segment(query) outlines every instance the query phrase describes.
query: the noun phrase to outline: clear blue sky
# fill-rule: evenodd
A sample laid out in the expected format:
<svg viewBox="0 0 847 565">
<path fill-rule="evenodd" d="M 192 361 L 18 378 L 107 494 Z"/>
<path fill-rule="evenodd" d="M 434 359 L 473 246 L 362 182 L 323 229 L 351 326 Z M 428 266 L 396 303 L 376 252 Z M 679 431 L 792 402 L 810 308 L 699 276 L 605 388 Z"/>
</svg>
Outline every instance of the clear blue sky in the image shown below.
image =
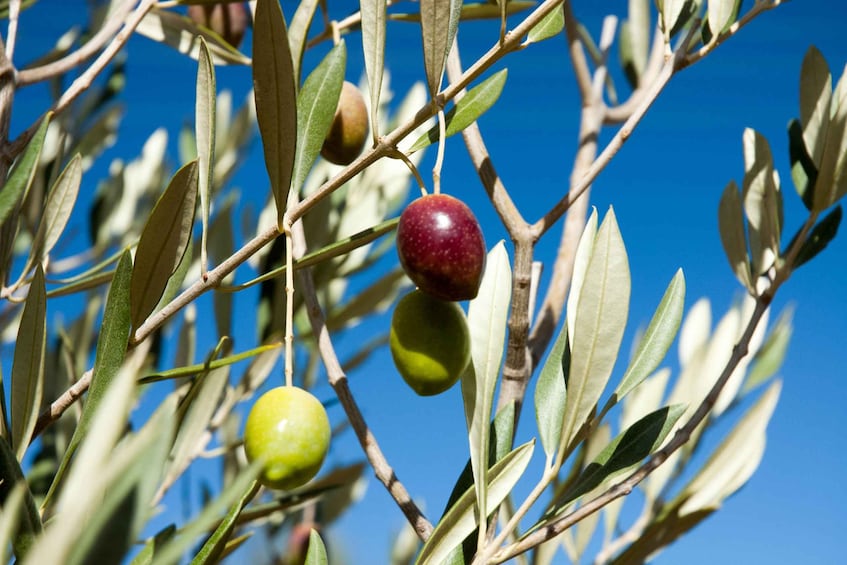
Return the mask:
<svg viewBox="0 0 847 565">
<path fill-rule="evenodd" d="M 787 233 L 799 227 L 804 209 L 790 187 L 785 124 L 798 114 L 798 78 L 801 60 L 809 44 L 817 45 L 838 77 L 847 61 L 843 25 L 847 20 L 847 2 L 809 0 L 791 2 L 765 15 L 702 62 L 675 77 L 613 163 L 597 178 L 591 201 L 602 211 L 613 204 L 628 248 L 633 281 L 631 320 L 623 348 L 628 348 L 637 325 L 647 322 L 670 277 L 679 266 L 686 272 L 688 306 L 701 296 L 710 297 L 717 317 L 741 293 L 724 257 L 717 230 L 717 203 L 724 185 L 742 175 L 741 133 L 751 126 L 769 138 L 786 195 Z M 847 320 L 847 300 L 843 291 L 847 268 L 847 235 L 842 234 L 819 258 L 802 268 L 778 296 L 774 308 L 796 305 L 794 337 L 781 375 L 785 388 L 768 432 L 768 447 L 761 466 L 747 486 L 720 511 L 662 555 L 657 563 L 839 563 L 847 546 L 843 532 L 847 519 L 847 489 L 842 481 L 847 463 L 847 412 L 844 408 Z M 480 122 L 495 165 L 527 218 L 536 218 L 565 187 L 576 145 L 578 102 L 564 41 L 559 36 L 505 59 L 510 74 L 500 101 Z M 458 387 L 437 398 L 418 398 L 399 380 L 386 350 L 351 376 L 351 387 L 395 471 L 432 520 L 438 517 L 467 455 L 464 419 Z M 131 159 L 157 125 L 166 125 L 171 135 L 169 156 L 175 163 L 177 131 L 193 118 L 195 63 L 143 38 L 130 41 L 127 73 L 126 110 L 118 141 L 84 177 L 85 203 L 114 158 Z M 330 543 L 356 565 L 386 562 L 391 540 L 404 521 L 401 514 L 377 481 L 371 479 L 364 499 L 329 532 Z M 16 64 L 30 60 L 55 41 L 85 3 L 44 0 L 22 15 Z M 448 143 L 443 176 L 444 190 L 467 201 L 478 214 L 490 246 L 504 235 L 457 137 Z M 414 25 L 396 23 L 389 26 L 387 63 L 397 94 L 423 77 L 419 31 Z M 234 182 L 243 188 L 245 202 L 257 205 L 266 198 L 267 182 L 258 143 Z M 498 27 L 490 23 L 462 23 L 459 38 L 465 63 L 496 41 Z M 13 135 L 37 116 L 46 105 L 46 88 L 35 87 L 20 92 L 14 103 Z M 606 8 L 623 13 L 626 2 L 575 2 L 575 11 L 596 38 Z M 249 68 L 218 69 L 218 87 L 231 89 L 240 101 L 251 85 Z M 354 436 L 348 432 L 335 443 L 328 464 L 351 462 L 360 458 Z M 359 35 L 348 37 L 348 80 L 358 81 L 362 67 Z M 549 262 L 555 252 L 559 232 L 553 229 L 538 247 L 538 258 Z M 333 16 L 341 18 L 356 8 L 356 1 L 329 1 Z M 534 417 L 525 411 L 518 439 L 534 435 Z M 381 317 L 362 328 L 369 333 L 387 329 L 388 317 Z M 315 391 L 324 400 L 333 394 L 325 383 Z M 217 340 L 205 335 L 198 351 Z M 335 422 L 341 418 L 340 407 L 329 410 Z M 282 3 L 289 18 L 293 2 Z M 432 151 L 421 170 L 430 170 Z M 675 347 L 668 360 L 675 365 Z M 340 341 L 342 352 L 351 345 Z M 253 323 L 249 314 L 241 324 Z"/>
</svg>

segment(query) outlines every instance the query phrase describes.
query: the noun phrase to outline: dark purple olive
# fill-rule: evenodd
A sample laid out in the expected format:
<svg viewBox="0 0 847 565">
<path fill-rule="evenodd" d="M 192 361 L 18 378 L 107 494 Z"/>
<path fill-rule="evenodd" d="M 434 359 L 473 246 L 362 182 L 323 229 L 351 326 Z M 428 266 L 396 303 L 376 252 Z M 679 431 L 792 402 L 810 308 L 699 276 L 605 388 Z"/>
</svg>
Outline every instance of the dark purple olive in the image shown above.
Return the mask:
<svg viewBox="0 0 847 565">
<path fill-rule="evenodd" d="M 194 22 L 214 31 L 232 46 L 239 47 L 248 26 L 248 12 L 244 3 L 224 3 L 200 5 L 189 5 L 188 10 L 188 15 Z"/>
<path fill-rule="evenodd" d="M 434 194 L 422 197 L 411 203 L 401 215 L 397 233 L 397 248 L 400 261 L 407 275 L 423 291 L 442 300 L 457 301 L 473 299 L 477 295 L 483 274 L 486 256 L 486 246 L 480 226 L 469 207 L 456 198 L 443 194 Z"/>
</svg>

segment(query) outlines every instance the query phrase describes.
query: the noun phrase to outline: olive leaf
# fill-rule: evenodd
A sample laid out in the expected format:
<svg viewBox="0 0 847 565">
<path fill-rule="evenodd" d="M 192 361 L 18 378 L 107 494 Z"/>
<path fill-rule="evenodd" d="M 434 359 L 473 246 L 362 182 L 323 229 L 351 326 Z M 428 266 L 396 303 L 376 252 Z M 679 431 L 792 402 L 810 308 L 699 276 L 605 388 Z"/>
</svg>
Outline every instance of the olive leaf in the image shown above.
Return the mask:
<svg viewBox="0 0 847 565">
<path fill-rule="evenodd" d="M 253 82 L 257 117 L 264 153 L 265 163 L 277 209 L 277 222 L 280 230 L 287 205 L 295 160 L 298 125 L 296 84 L 293 63 L 285 21 L 279 3 L 275 0 L 257 0 L 254 20 L 253 43 Z"/>
<path fill-rule="evenodd" d="M 440 88 L 447 57 L 450 50 L 457 31 L 462 0 L 420 0 L 420 13 L 425 69 L 430 96 L 434 99 Z"/>
<path fill-rule="evenodd" d="M 570 371 L 570 354 L 567 330 L 567 324 L 565 324 L 559 334 L 540 372 L 536 386 L 535 395 L 535 405 L 539 436 L 547 458 L 547 466 L 551 465 L 555 453 L 559 446 L 561 437 L 567 393 L 566 386 L 568 378 L 565 371 Z"/>
<path fill-rule="evenodd" d="M 386 0 L 360 0 L 361 14 L 362 44 L 370 98 L 370 121 L 375 139 L 379 135 L 378 126 L 378 116 L 385 64 L 386 12 Z"/>
<path fill-rule="evenodd" d="M 216 123 L 216 80 L 214 68 L 206 40 L 200 37 L 200 48 L 196 86 L 195 125 L 195 134 L 197 155 L 198 177 L 198 191 L 200 199 L 201 221 L 201 239 L 200 264 L 204 274 L 207 267 L 207 246 L 209 215 L 211 189 L 214 182 Z"/>
<path fill-rule="evenodd" d="M 22 153 L 15 162 L 0 192 L 0 224 L 3 224 L 17 204 L 29 190 L 35 175 L 50 121 L 53 113 L 48 112 L 42 119 L 38 128 Z"/>
</svg>

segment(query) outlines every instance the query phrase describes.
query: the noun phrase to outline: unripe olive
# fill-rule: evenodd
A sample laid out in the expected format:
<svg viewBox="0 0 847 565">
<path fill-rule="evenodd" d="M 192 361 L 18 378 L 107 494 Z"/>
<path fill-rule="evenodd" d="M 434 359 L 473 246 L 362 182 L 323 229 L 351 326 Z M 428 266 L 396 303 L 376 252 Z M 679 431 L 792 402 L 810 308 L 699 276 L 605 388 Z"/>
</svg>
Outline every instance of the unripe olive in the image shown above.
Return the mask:
<svg viewBox="0 0 847 565">
<path fill-rule="evenodd" d="M 313 395 L 303 389 L 291 386 L 273 388 L 258 398 L 250 411 L 245 424 L 244 439 L 245 452 L 249 461 L 263 460 L 263 466 L 258 480 L 267 487 L 277 489 L 293 489 L 306 483 L 319 471 L 328 450 L 331 433 L 329 421 L 324 407 Z"/>
<path fill-rule="evenodd" d="M 202 5 L 196 4 L 188 6 L 188 15 L 194 22 L 214 31 L 233 47 L 239 47 L 248 26 L 248 13 L 244 3 L 240 2 L 209 4 Z"/>
<path fill-rule="evenodd" d="M 321 155 L 326 159 L 334 164 L 346 166 L 353 162 L 362 152 L 368 137 L 369 129 L 368 111 L 363 96 L 357 87 L 346 80 L 343 84 L 333 121 L 321 150 Z"/>
<path fill-rule="evenodd" d="M 427 396 L 441 393 L 452 387 L 464 371 L 470 360 L 470 337 L 465 314 L 456 302 L 442 301 L 416 289 L 402 298 L 395 308 L 392 319 L 389 340 L 390 349 L 396 367 L 407 384 L 420 395 Z"/>
</svg>

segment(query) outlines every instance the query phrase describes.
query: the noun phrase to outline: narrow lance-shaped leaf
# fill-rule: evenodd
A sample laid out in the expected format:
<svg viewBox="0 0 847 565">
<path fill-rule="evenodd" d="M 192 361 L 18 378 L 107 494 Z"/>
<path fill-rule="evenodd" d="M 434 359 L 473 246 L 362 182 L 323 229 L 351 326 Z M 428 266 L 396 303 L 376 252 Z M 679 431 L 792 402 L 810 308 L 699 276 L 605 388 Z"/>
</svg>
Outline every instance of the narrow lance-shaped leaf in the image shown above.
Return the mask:
<svg viewBox="0 0 847 565">
<path fill-rule="evenodd" d="M 566 323 L 559 334 L 540 372 L 536 386 L 535 395 L 536 418 L 539 431 L 539 436 L 547 458 L 548 467 L 560 443 L 566 399 L 566 387 L 567 377 L 565 373 L 570 367 L 570 354 Z"/>
<path fill-rule="evenodd" d="M 253 79 L 257 118 L 264 152 L 264 157 L 277 210 L 278 226 L 281 230 L 290 190 L 296 150 L 297 128 L 297 101 L 295 75 L 285 21 L 278 0 L 258 0 L 255 13 L 253 36 Z"/>
<path fill-rule="evenodd" d="M 793 264 L 794 269 L 804 264 L 813 258 L 826 248 L 836 235 L 842 218 L 842 206 L 837 206 L 829 213 L 812 229 L 797 255 Z"/>
<path fill-rule="evenodd" d="M 620 384 L 615 392 L 616 400 L 620 400 L 636 387 L 657 368 L 669 349 L 678 331 L 681 321 L 684 307 L 685 291 L 685 280 L 681 268 L 677 272 L 668 286 L 645 332 L 640 341 Z"/>
<path fill-rule="evenodd" d="M 813 163 L 819 166 L 821 162 L 830 122 L 830 103 L 832 95 L 832 77 L 826 61 L 818 49 L 811 45 L 805 56 L 801 67 L 799 100 L 800 108 L 800 121 L 802 125 L 804 142 Z"/>
<path fill-rule="evenodd" d="M 29 189 L 34 177 L 52 113 L 48 112 L 42 119 L 40 125 L 22 153 L 14 164 L 7 179 L 0 192 L 0 225 L 4 222 L 22 197 Z"/>
<path fill-rule="evenodd" d="M 307 35 L 315 13 L 320 0 L 302 0 L 298 5 L 287 31 L 293 67 L 293 73 L 295 86 L 300 84 L 300 74 L 303 56 L 305 51 Z"/>
<path fill-rule="evenodd" d="M 477 500 L 481 503 L 480 514 L 487 515 L 485 504 L 487 500 L 486 493 L 489 446 L 489 428 L 494 392 L 500 368 L 504 348 L 509 301 L 511 293 L 511 272 L 505 245 L 501 240 L 488 254 L 485 271 L 478 295 L 469 305 L 468 323 L 470 332 L 473 381 L 473 393 L 466 393 L 468 383 L 463 376 L 462 389 L 466 410 L 471 407 L 472 412 L 465 414 L 469 426 L 469 439 Z M 474 400 L 472 404 L 466 399 L 471 395 Z"/>
<path fill-rule="evenodd" d="M 43 215 L 31 247 L 30 255 L 23 273 L 27 273 L 36 262 L 42 262 L 54 247 L 67 224 L 78 195 L 81 181 L 82 171 L 81 156 L 77 153 L 67 165 L 55 182 L 48 196 Z"/>
<path fill-rule="evenodd" d="M 327 55 L 307 78 L 297 97 L 297 118 L 298 122 L 295 160 L 291 185 L 294 190 L 299 190 L 319 153 L 332 123 L 342 87 L 346 64 L 346 44 L 341 40 Z"/>
<path fill-rule="evenodd" d="M 458 500 L 439 522 L 419 554 L 416 565 L 441 564 L 464 539 L 477 528 L 476 489 L 471 486 Z M 534 448 L 534 442 L 530 441 L 516 448 L 497 463 L 490 469 L 489 480 L 486 491 L 488 499 L 482 507 L 493 509 L 497 507 L 511 491 L 524 472 L 531 458 Z"/>
<path fill-rule="evenodd" d="M 386 0 L 360 0 L 361 16 L 362 42 L 370 97 L 370 120 L 374 139 L 378 138 L 378 114 L 384 71 L 386 22 Z"/>
<path fill-rule="evenodd" d="M 425 69 L 430 95 L 433 99 L 439 91 L 448 53 L 456 34 L 462 0 L 420 0 L 421 23 Z"/>
<path fill-rule="evenodd" d="M 774 175 L 772 154 L 767 140 L 760 134 L 751 128 L 746 128 L 743 137 L 745 168 L 742 191 L 745 213 L 748 220 L 751 257 L 753 273 L 757 274 L 765 271 L 772 265 L 779 253 L 782 224 L 782 200 Z"/>
<path fill-rule="evenodd" d="M 29 549 L 42 531 L 42 521 L 25 477 L 15 454 L 4 437 L 0 437 L 0 493 L 0 507 L 4 510 L 0 522 L 8 518 L 14 505 L 13 497 L 18 496 L 18 512 L 14 514 L 17 530 L 11 542 L 16 559 L 21 563 Z M 0 539 L 4 544 L 1 549 L 5 549 L 7 540 Z"/>
<path fill-rule="evenodd" d="M 130 288 L 132 272 L 132 260 L 130 252 L 126 250 L 122 255 L 115 271 L 105 304 L 103 319 L 98 338 L 91 381 L 86 402 L 81 415 L 45 500 L 44 505 L 50 500 L 56 487 L 60 483 L 70 461 L 80 443 L 87 433 L 94 415 L 119 371 L 125 357 L 131 328 L 130 313 Z"/>
<path fill-rule="evenodd" d="M 255 496 L 258 491 L 258 485 L 254 483 L 231 507 L 221 522 L 212 534 L 206 541 L 191 561 L 191 565 L 210 565 L 220 563 L 227 547 L 227 543 L 236 526 L 236 521 L 244 509 Z"/>
<path fill-rule="evenodd" d="M 327 565 L 328 561 L 326 550 L 323 542 L 319 534 L 315 529 L 311 529 L 310 533 L 308 550 L 305 559 L 305 565 Z"/>
<path fill-rule="evenodd" d="M 161 299 L 170 278 L 177 269 L 188 246 L 194 221 L 198 174 L 198 161 L 192 161 L 176 172 L 167 188 L 157 202 L 147 221 L 140 237 L 136 252 L 131 284 L 131 317 L 134 327 L 138 328 L 153 311 Z"/>
<path fill-rule="evenodd" d="M 43 394 L 46 346 L 46 293 L 43 269 L 38 265 L 35 272 L 23 310 L 16 341 L 11 376 L 11 442 L 18 460 L 22 460 L 30 441 L 38 416 Z"/>
<path fill-rule="evenodd" d="M 501 7 L 492 1 L 492 3 L 486 2 L 468 2 L 461 5 L 458 18 L 461 21 L 488 19 L 497 19 L 501 18 Z M 505 5 L 506 15 L 512 15 L 538 6 L 538 3 L 532 0 L 509 0 Z M 387 17 L 391 21 L 412 22 L 420 22 L 421 16 L 419 12 L 403 13 L 392 12 Z"/>
<path fill-rule="evenodd" d="M 737 186 L 734 181 L 730 181 L 726 187 L 720 199 L 718 218 L 719 222 L 719 230 L 722 244 L 730 265 L 738 279 L 751 294 L 755 292 L 752 279 L 750 263 L 747 253 L 747 246 L 741 200 Z"/>
<path fill-rule="evenodd" d="M 814 193 L 814 210 L 819 212 L 835 203 L 847 193 L 847 67 L 836 85 L 830 104 L 830 124 L 826 134 L 824 150 L 821 156 L 818 176 Z"/>
<path fill-rule="evenodd" d="M 494 105 L 502 92 L 508 73 L 508 69 L 502 69 L 469 91 L 445 116 L 445 136 L 449 137 L 462 131 L 475 121 L 483 114 Z M 410 152 L 417 151 L 429 145 L 438 141 L 439 127 L 436 125 L 418 139 L 410 148 Z"/>
<path fill-rule="evenodd" d="M 598 225 L 598 217 L 596 209 L 592 207 L 592 211 L 587 220 L 578 244 L 574 261 L 573 272 L 569 293 L 566 305 L 566 322 L 568 329 L 568 337 L 571 349 L 573 348 L 573 341 L 578 304 L 581 291 L 585 278 L 588 265 L 593 251 Z"/>
<path fill-rule="evenodd" d="M 195 135 L 197 154 L 198 176 L 198 191 L 200 199 L 201 221 L 201 239 L 200 262 L 201 270 L 204 276 L 207 268 L 207 244 L 211 187 L 214 181 L 216 110 L 216 80 L 213 62 L 206 42 L 201 36 L 200 41 L 200 51 L 196 84 Z"/>
<path fill-rule="evenodd" d="M 563 497 L 558 506 L 563 506 L 595 488 L 608 479 L 621 475 L 630 470 L 659 448 L 686 409 L 685 405 L 678 404 L 659 409 L 643 417 L 619 435 L 594 458 L 590 464 L 586 466 L 573 486 Z"/>
<path fill-rule="evenodd" d="M 813 190 L 817 180 L 818 171 L 805 145 L 802 127 L 798 120 L 794 119 L 789 122 L 788 130 L 789 142 L 789 154 L 791 165 L 791 175 L 796 190 L 808 210 L 812 210 L 813 202 Z"/>
<path fill-rule="evenodd" d="M 527 43 L 535 43 L 553 37 L 561 32 L 564 27 L 564 13 L 561 7 L 557 7 L 549 13 L 537 24 L 529 31 L 527 38 Z"/>
<path fill-rule="evenodd" d="M 611 207 L 598 231 L 580 294 L 575 322 L 570 371 L 567 386 L 568 392 L 562 440 L 565 446 L 572 440 L 598 401 L 607 383 L 616 359 L 627 320 L 630 292 L 630 274 L 626 251 L 614 212 Z"/>
<path fill-rule="evenodd" d="M 733 17 L 736 11 L 736 5 L 739 0 L 709 0 L 707 14 L 707 18 L 711 32 L 715 36 L 719 35 L 726 27 L 732 23 Z"/>
</svg>

